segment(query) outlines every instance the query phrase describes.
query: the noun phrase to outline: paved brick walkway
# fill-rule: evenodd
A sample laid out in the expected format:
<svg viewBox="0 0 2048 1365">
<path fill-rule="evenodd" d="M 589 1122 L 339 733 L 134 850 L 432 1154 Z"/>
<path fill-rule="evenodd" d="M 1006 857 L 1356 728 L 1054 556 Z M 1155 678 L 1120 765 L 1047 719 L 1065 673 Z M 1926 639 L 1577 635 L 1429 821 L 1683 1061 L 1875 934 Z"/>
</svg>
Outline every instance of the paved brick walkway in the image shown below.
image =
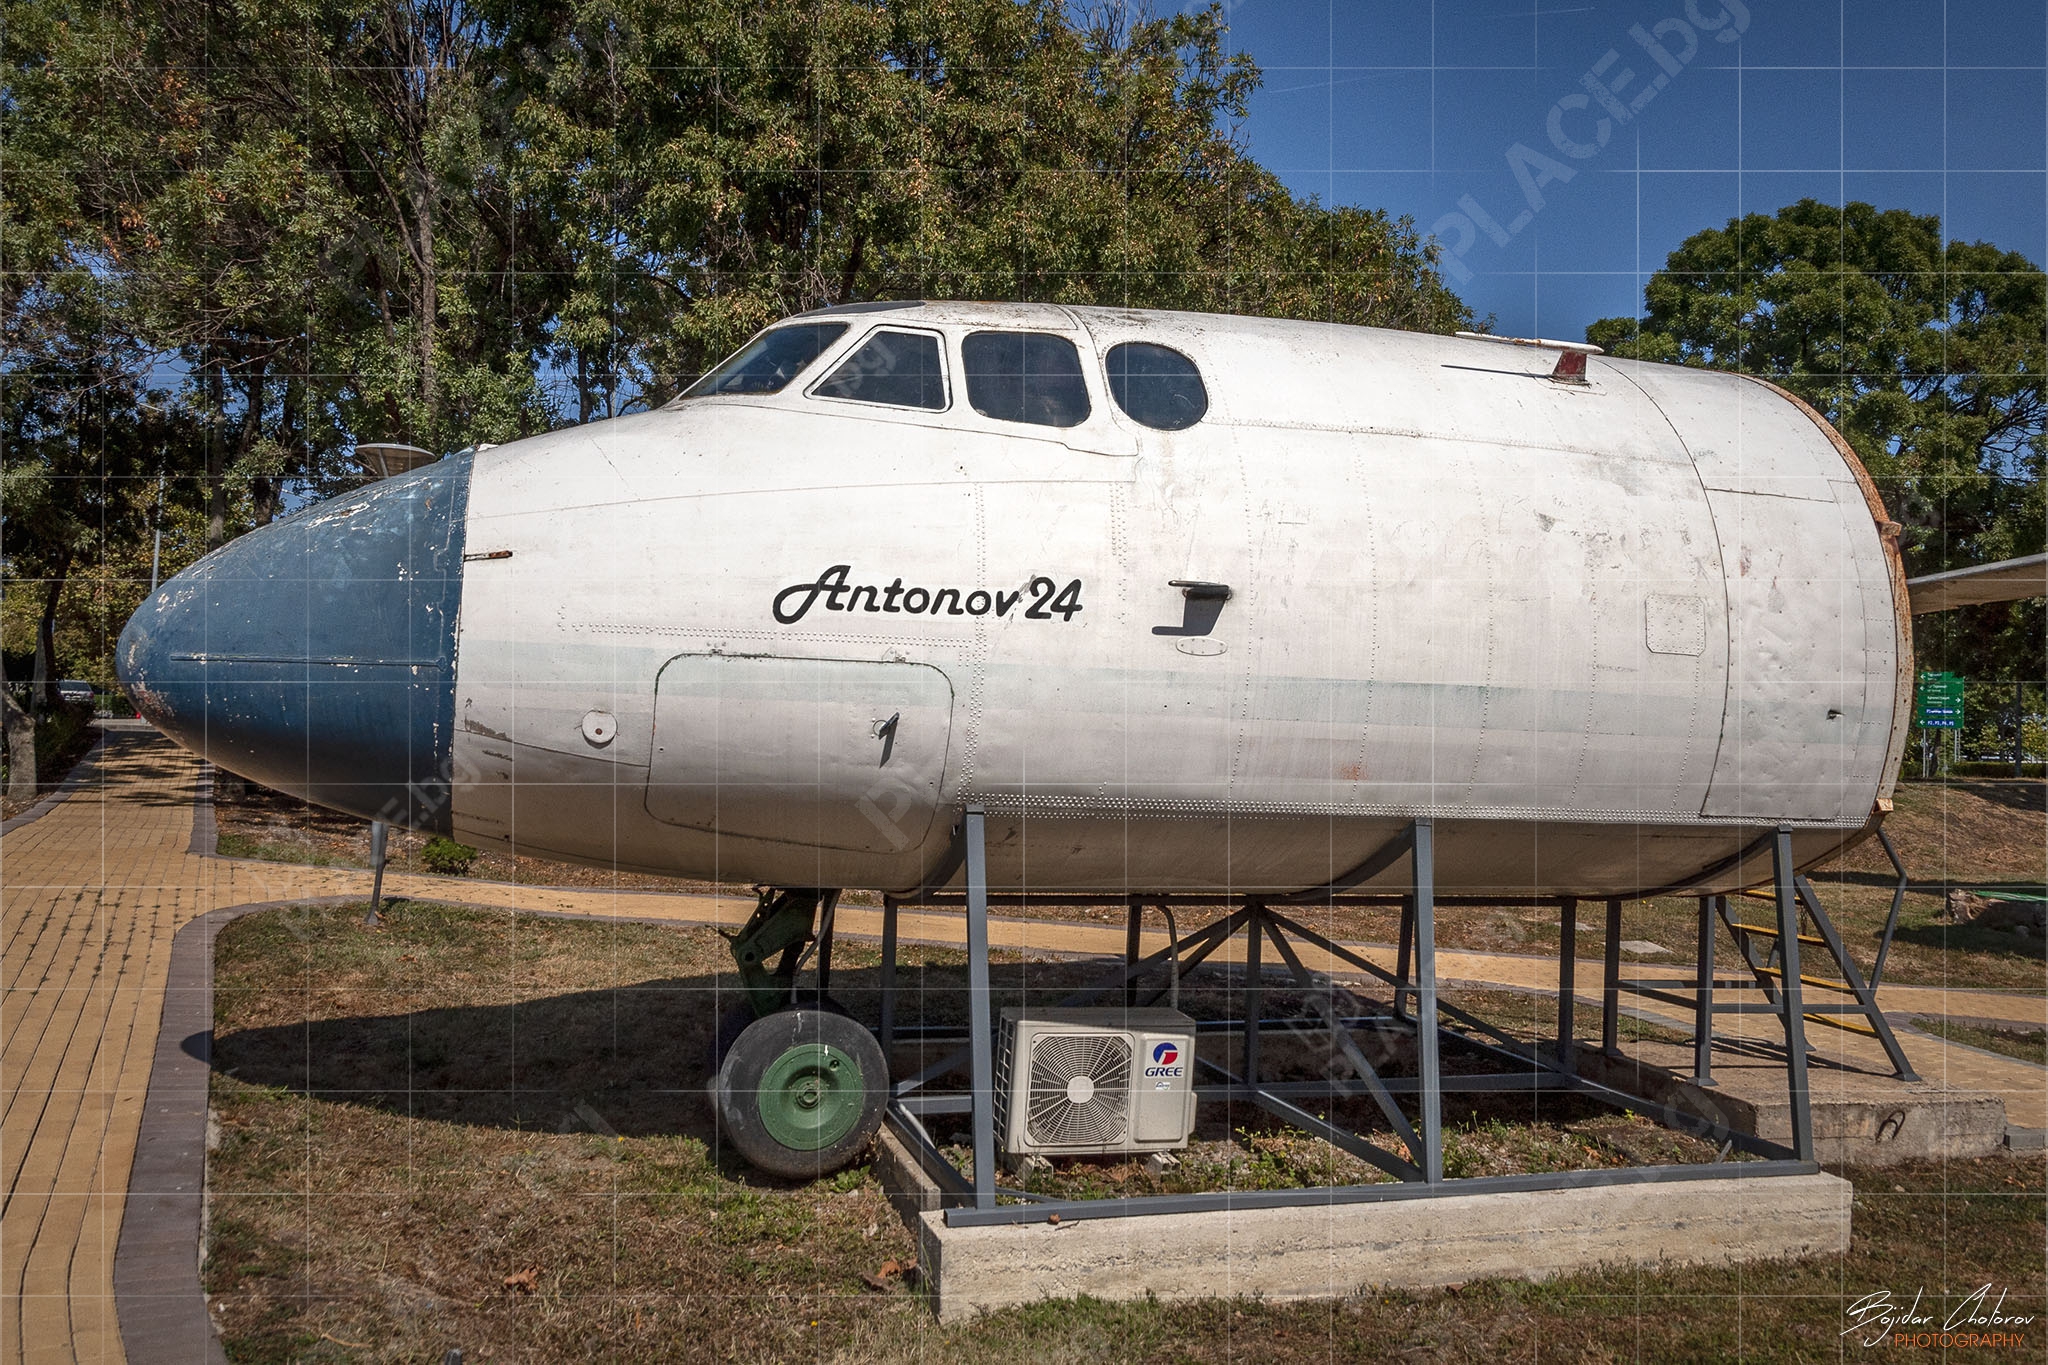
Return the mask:
<svg viewBox="0 0 2048 1365">
<path fill-rule="evenodd" d="M 368 894 L 367 873 L 220 860 L 190 852 L 198 763 L 149 731 L 114 727 L 93 778 L 43 816 L 0 841 L 0 1178 L 0 1361 L 124 1360 L 113 1300 L 112 1266 L 161 1011 L 171 938 L 180 925 L 215 908 L 288 898 Z M 386 882 L 391 894 L 496 904 L 519 909 L 737 925 L 752 905 L 732 899 L 557 890 L 395 875 Z M 2006 1094 L 2015 1124 L 2048 1128 L 2048 1071 L 1916 1038 L 1907 1044 L 1924 1075 L 1958 1086 Z M 2048 1022 L 2048 1004 L 2040 996 L 1887 988 L 1886 1009 L 1999 1019 L 2034 1028 Z M 995 946 L 1021 950 L 1119 954 L 1123 929 L 1059 921 L 1003 919 L 991 926 Z M 1554 991 L 1554 961 L 1447 951 L 1440 956 L 1444 979 Z M 963 925 L 957 913 L 904 912 L 904 939 L 960 943 Z M 880 912 L 846 906 L 839 925 L 852 934 L 878 934 Z M 1580 993 L 1598 989 L 1598 963 L 1580 963 Z M 1330 964 L 1309 950 L 1310 966 Z"/>
</svg>

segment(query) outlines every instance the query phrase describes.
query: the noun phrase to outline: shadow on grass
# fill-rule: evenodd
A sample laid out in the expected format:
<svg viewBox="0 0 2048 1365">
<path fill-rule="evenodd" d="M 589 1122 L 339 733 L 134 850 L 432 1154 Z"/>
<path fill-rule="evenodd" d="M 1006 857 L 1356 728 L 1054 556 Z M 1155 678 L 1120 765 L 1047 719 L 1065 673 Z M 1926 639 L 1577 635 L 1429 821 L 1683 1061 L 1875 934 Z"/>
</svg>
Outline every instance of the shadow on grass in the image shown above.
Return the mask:
<svg viewBox="0 0 2048 1365">
<path fill-rule="evenodd" d="M 1900 925 L 1895 936 L 1895 941 L 1947 952 L 1979 954 L 2016 961 L 2048 962 L 2048 944 L 2037 938 L 2022 938 L 2010 932 L 1963 925 Z"/>
<path fill-rule="evenodd" d="M 705 1098 L 720 1017 L 745 1009 L 731 974 L 707 973 L 505 1003 L 435 1007 L 385 1014 L 353 1014 L 192 1036 L 183 1048 L 235 1081 L 436 1121 L 522 1130 L 571 1131 L 581 1128 L 630 1136 L 661 1134 L 710 1136 L 712 1122 Z M 899 1008 L 904 1026 L 965 1027 L 964 968 L 899 967 Z M 1101 964 L 1015 964 L 992 968 L 994 1003 L 1045 1006 L 1105 975 Z M 879 969 L 858 967 L 834 972 L 831 996 L 850 1014 L 873 1028 L 880 1015 Z M 1226 978 L 1212 994 L 1218 1007 L 1242 985 Z"/>
<path fill-rule="evenodd" d="M 1963 791 L 1981 800 L 2031 814 L 2048 813 L 2048 784 L 2038 780 L 2011 780 L 1981 781 L 1951 778 L 1946 784 L 1950 789 Z"/>
<path fill-rule="evenodd" d="M 580 992 L 507 1004 L 429 1008 L 402 1013 L 318 1018 L 281 1026 L 248 1028 L 186 1039 L 185 1049 L 236 1081 L 433 1121 L 531 1131 L 596 1131 L 639 1136 L 658 1133 L 711 1134 L 710 1117 L 701 1097 L 719 1003 L 736 998 L 707 977 Z"/>
<path fill-rule="evenodd" d="M 745 1009 L 731 974 L 704 973 L 502 1003 L 432 1007 L 393 1013 L 351 1013 L 192 1036 L 184 1049 L 237 1082 L 429 1121 L 523 1131 L 712 1137 L 713 1123 L 706 1095 L 720 1021 Z M 913 1048 L 918 1026 L 961 1031 L 967 1019 L 964 967 L 904 964 L 898 975 L 900 1045 Z M 990 975 L 994 1006 L 1052 1007 L 1077 988 L 1107 981 L 1115 969 L 1098 962 L 994 964 Z M 1182 983 L 1181 1007 L 1196 1018 L 1242 1017 L 1244 973 L 1231 968 L 1206 968 Z M 1305 1049 L 1283 1031 L 1268 1031 L 1267 1080 L 1302 1080 L 1348 1070 L 1326 1041 Z M 850 965 L 833 973 L 832 998 L 851 1015 L 872 1028 L 880 1019 L 879 969 Z M 1262 1008 L 1267 1019 L 1309 1019 L 1312 1003 L 1290 986 L 1268 979 Z M 1488 1117 L 1532 1117 L 1527 1096 L 1472 1096 L 1467 1106 Z M 1369 1100 L 1337 1100 L 1331 1113 L 1361 1132 L 1382 1126 Z M 1451 1047 L 1445 1058 L 1446 1075 L 1496 1072 L 1498 1064 Z M 1576 1118 L 1603 1111 L 1599 1105 L 1550 1097 L 1542 1101 L 1543 1114 Z M 1339 988 L 1338 1008 L 1349 1016 L 1384 1014 L 1386 1005 Z M 1375 1060 L 1390 1077 L 1413 1074 L 1412 1048 L 1401 1046 Z M 1250 1107 L 1217 1106 L 1218 1137 L 1251 1114 Z M 956 1041 L 933 1041 L 920 1061 L 930 1061 L 958 1046 Z M 1118 1004 L 1122 994 L 1111 990 L 1096 1003 Z"/>
</svg>

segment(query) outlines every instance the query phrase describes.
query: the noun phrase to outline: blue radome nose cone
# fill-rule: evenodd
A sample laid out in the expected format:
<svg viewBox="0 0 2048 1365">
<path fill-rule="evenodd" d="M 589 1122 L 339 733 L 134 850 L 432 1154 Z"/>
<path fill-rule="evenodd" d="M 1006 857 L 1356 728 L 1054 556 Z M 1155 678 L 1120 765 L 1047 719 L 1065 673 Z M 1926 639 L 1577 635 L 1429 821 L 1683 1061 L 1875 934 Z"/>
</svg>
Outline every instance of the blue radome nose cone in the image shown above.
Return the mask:
<svg viewBox="0 0 2048 1365">
<path fill-rule="evenodd" d="M 336 810 L 428 831 L 448 832 L 457 627 L 470 457 L 463 454 L 301 510 L 218 549 L 160 587 L 129 620 L 116 647 L 119 675 L 141 714 L 171 738 L 228 771 Z"/>
</svg>

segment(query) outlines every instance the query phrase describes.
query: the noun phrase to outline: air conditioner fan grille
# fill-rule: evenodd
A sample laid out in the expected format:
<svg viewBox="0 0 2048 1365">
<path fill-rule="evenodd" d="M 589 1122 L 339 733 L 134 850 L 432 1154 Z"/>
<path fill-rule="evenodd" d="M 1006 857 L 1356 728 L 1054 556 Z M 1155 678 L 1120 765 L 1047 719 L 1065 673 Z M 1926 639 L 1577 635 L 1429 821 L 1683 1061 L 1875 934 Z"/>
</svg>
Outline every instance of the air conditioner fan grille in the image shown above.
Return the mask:
<svg viewBox="0 0 2048 1365">
<path fill-rule="evenodd" d="M 1126 1129 L 1129 1110 L 1129 1083 L 1132 1053 L 1127 1037 L 1108 1033 L 1056 1033 L 1034 1038 L 1030 1051 L 1029 1101 L 1026 1134 L 1034 1144 L 1049 1146 L 1104 1146 L 1120 1141 Z M 1071 1082 L 1085 1077 L 1087 1097 L 1077 1101 Z"/>
</svg>

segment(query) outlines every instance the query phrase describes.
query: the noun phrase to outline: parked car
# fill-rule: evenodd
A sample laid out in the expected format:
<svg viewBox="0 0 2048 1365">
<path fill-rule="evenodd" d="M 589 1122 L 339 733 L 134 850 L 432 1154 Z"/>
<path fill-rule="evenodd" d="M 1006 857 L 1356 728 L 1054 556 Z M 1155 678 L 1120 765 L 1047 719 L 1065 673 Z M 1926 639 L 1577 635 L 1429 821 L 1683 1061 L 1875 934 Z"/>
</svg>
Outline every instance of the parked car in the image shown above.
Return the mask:
<svg viewBox="0 0 2048 1365">
<path fill-rule="evenodd" d="M 89 703 L 93 700 L 94 688 L 91 682 L 80 680 L 60 680 L 57 685 L 59 697 L 64 703 Z"/>
</svg>

